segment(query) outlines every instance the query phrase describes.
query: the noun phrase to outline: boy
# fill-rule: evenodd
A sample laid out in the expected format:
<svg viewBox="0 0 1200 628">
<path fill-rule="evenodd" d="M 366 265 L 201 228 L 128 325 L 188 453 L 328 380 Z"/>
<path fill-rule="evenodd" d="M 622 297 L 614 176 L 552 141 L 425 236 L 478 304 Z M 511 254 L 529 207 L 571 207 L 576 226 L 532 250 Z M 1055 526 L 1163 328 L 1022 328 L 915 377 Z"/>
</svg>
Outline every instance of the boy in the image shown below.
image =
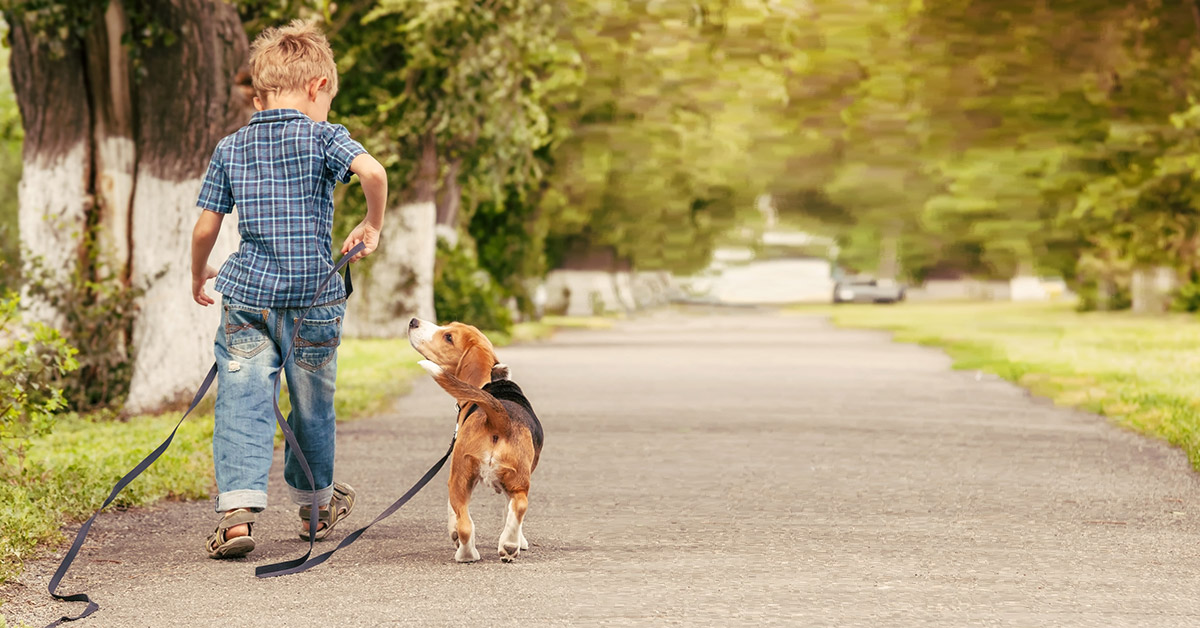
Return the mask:
<svg viewBox="0 0 1200 628">
<path fill-rule="evenodd" d="M 254 548 L 252 530 L 255 514 L 267 506 L 267 478 L 272 459 L 275 424 L 270 374 L 278 367 L 291 341 L 296 320 L 315 296 L 319 298 L 302 325 L 292 358 L 284 366 L 292 407 L 288 420 L 313 474 L 320 509 L 316 540 L 321 539 L 354 508 L 355 491 L 347 485 L 333 482 L 335 423 L 333 403 L 336 374 L 336 353 L 345 311 L 346 286 L 335 279 L 317 296 L 318 284 L 332 268 L 331 237 L 333 214 L 332 194 L 337 180 L 346 183 L 357 173 L 368 205 L 367 216 L 343 242 L 343 254 L 362 241 L 366 248 L 352 262 L 375 251 L 383 221 L 387 186 L 385 171 L 342 126 L 326 122 L 331 102 L 337 91 L 338 77 L 330 45 L 315 26 L 294 20 L 290 25 L 266 30 L 251 46 L 250 64 L 257 112 L 247 126 L 220 141 L 210 162 L 197 203 L 202 211 L 194 229 L 192 255 L 192 294 L 202 307 L 215 303 L 204 291 L 206 280 L 216 277 L 214 289 L 222 294 L 222 321 L 215 338 L 218 383 L 213 442 L 214 466 L 219 494 L 215 510 L 224 514 L 205 544 L 210 558 L 242 557 Z M 290 447 L 285 448 L 285 478 L 293 501 L 300 505 L 301 539 L 309 540 L 308 520 L 313 491 Z M 223 219 L 236 205 L 241 245 L 218 272 L 207 263 Z"/>
</svg>

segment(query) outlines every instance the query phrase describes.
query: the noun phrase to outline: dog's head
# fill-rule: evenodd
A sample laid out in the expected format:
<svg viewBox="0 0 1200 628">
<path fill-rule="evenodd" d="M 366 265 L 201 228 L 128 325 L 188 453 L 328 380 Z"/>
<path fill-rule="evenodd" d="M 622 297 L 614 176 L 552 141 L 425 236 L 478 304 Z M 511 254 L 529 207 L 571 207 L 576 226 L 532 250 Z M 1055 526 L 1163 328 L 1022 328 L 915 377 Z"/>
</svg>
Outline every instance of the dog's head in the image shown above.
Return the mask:
<svg viewBox="0 0 1200 628">
<path fill-rule="evenodd" d="M 507 378 L 508 370 L 506 366 L 498 364 L 493 346 L 486 336 L 475 327 L 456 322 L 441 326 L 414 317 L 409 324 L 408 335 L 412 347 L 425 358 L 461 380 L 474 386 L 481 387 L 494 379 L 494 366 Z"/>
</svg>

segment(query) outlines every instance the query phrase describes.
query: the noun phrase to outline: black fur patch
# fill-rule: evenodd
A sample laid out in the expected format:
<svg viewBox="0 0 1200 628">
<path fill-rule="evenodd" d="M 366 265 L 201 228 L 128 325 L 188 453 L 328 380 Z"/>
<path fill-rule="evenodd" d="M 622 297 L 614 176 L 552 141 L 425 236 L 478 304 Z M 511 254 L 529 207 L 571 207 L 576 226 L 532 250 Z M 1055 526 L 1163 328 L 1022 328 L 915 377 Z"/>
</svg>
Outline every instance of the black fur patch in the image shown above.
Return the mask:
<svg viewBox="0 0 1200 628">
<path fill-rule="evenodd" d="M 541 424 L 530 403 L 519 386 L 511 380 L 497 380 L 484 385 L 482 389 L 500 400 L 509 413 L 511 419 L 526 426 L 530 431 L 535 449 L 540 452 L 543 444 L 543 432 Z"/>
</svg>

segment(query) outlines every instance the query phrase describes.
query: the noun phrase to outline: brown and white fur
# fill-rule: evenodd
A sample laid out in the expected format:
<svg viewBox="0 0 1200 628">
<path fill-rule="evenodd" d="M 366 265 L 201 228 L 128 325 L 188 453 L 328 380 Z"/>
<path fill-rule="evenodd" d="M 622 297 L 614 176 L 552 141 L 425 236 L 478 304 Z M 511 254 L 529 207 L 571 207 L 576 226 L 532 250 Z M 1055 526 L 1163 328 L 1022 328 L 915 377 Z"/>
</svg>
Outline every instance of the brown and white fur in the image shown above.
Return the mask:
<svg viewBox="0 0 1200 628">
<path fill-rule="evenodd" d="M 508 367 L 498 363 L 491 342 L 475 327 L 455 322 L 444 326 L 414 318 L 410 322 L 408 335 L 412 345 L 424 358 L 420 363 L 457 402 L 459 407 L 457 439 L 452 452 L 449 476 L 449 533 L 456 546 L 455 558 L 459 563 L 479 560 L 473 524 L 468 508 L 473 489 L 481 483 L 505 494 L 509 499 L 504 529 L 499 539 L 497 551 L 503 562 L 510 562 L 530 546 L 523 533 L 523 522 L 527 509 L 531 474 L 537 465 L 540 452 L 540 426 L 536 445 L 527 423 L 511 416 L 505 404 L 481 388 L 494 379 L 508 379 Z M 524 412 L 511 403 L 514 412 Z M 471 413 L 473 403 L 479 409 Z"/>
</svg>

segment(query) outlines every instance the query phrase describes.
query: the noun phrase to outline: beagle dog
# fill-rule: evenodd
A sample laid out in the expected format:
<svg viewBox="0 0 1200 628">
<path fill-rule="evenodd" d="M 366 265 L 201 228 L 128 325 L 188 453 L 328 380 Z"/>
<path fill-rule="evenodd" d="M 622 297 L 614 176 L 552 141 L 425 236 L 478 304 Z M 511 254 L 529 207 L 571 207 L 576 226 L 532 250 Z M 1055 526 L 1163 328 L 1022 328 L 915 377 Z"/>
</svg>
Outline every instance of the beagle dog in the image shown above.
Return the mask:
<svg viewBox="0 0 1200 628">
<path fill-rule="evenodd" d="M 499 539 L 497 551 L 502 561 L 510 562 L 529 547 L 523 531 L 523 520 L 527 510 L 531 474 L 537 466 L 543 442 L 542 427 L 531 406 L 519 387 L 509 379 L 508 367 L 498 363 L 491 342 L 475 327 L 456 322 L 443 326 L 415 318 L 410 321 L 408 335 L 412 347 L 425 358 L 419 364 L 458 402 L 457 437 L 452 451 L 449 475 L 449 534 L 456 547 L 455 559 L 459 562 L 474 562 L 480 559 L 476 546 L 473 523 L 468 511 L 472 490 L 480 483 L 506 495 L 509 501 L 504 529 Z"/>
</svg>

